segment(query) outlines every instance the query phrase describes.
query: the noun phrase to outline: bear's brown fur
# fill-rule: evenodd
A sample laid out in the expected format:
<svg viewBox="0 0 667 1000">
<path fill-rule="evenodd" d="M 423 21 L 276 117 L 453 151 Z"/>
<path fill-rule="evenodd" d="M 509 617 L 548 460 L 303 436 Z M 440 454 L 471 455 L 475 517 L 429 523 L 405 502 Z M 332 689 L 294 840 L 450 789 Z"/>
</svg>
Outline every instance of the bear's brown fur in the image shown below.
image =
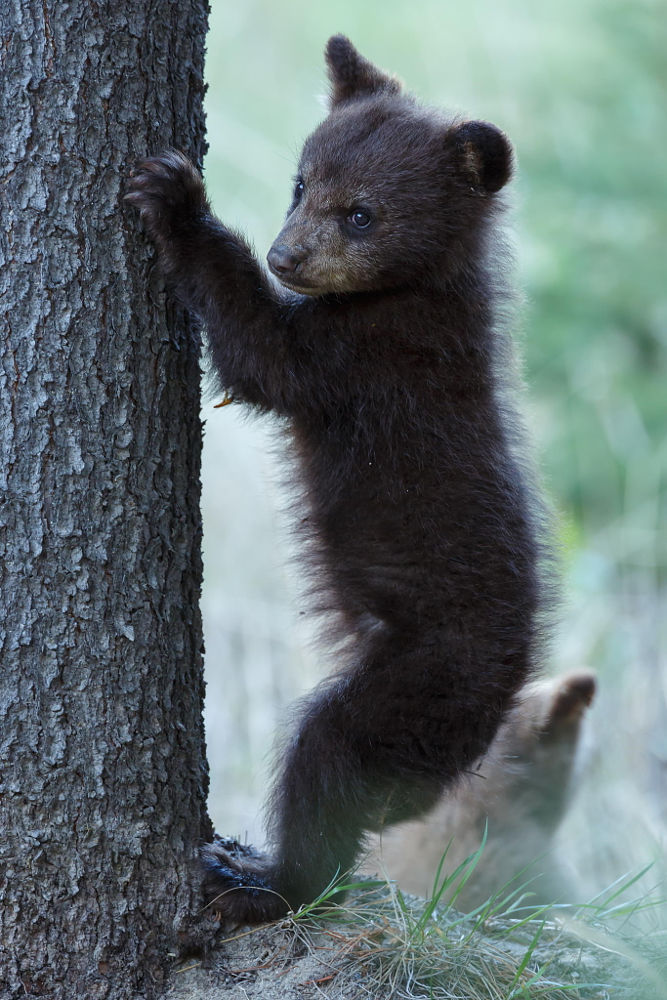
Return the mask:
<svg viewBox="0 0 667 1000">
<path fill-rule="evenodd" d="M 530 904 L 541 905 L 574 900 L 575 891 L 565 861 L 554 848 L 554 837 L 569 804 L 584 715 L 594 698 L 596 679 L 590 671 L 579 671 L 528 685 L 501 726 L 487 754 L 478 767 L 447 792 L 427 816 L 392 827 L 368 843 L 369 854 L 363 865 L 365 872 L 382 872 L 408 892 L 429 897 L 434 891 L 436 875 L 440 868 L 440 883 L 479 848 L 486 829 L 486 841 L 476 866 L 465 869 L 467 880 L 459 889 L 459 878 L 442 894 L 445 900 L 456 894 L 456 908 L 469 912 L 500 891 L 501 897 L 524 885 Z"/>
<path fill-rule="evenodd" d="M 206 325 L 213 366 L 232 400 L 281 417 L 295 455 L 307 552 L 320 605 L 336 616 L 338 672 L 304 703 L 299 729 L 284 747 L 271 804 L 270 855 L 220 838 L 203 850 L 207 893 L 223 916 L 262 922 L 312 899 L 356 864 L 365 832 L 424 813 L 487 748 L 519 688 L 529 679 L 538 658 L 545 607 L 542 507 L 526 464 L 520 424 L 513 407 L 511 370 L 501 320 L 507 296 L 496 223 L 503 206 L 497 194 L 512 175 L 512 148 L 501 130 L 485 122 L 465 121 L 423 107 L 340 36 L 332 37 L 326 52 L 332 87 L 330 114 L 305 143 L 286 222 L 267 257 L 279 285 L 268 277 L 243 239 L 213 217 L 199 174 L 183 155 L 172 152 L 140 162 L 130 182 L 129 199 L 138 207 L 169 284 Z"/>
</svg>

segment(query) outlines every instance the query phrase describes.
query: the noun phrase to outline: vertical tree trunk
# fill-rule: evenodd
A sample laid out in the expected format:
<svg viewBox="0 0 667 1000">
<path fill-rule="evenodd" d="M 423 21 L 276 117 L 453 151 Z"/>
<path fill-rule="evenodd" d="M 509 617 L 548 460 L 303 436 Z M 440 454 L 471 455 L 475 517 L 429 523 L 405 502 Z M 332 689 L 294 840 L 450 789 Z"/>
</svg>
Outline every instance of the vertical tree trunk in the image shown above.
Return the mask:
<svg viewBox="0 0 667 1000">
<path fill-rule="evenodd" d="M 136 217 L 122 202 L 124 176 L 135 158 L 173 144 L 200 161 L 203 150 L 202 76 L 207 0 L 147 4 L 144 0 L 3 0 L 0 11 L 0 330 L 0 819 L 0 997 L 131 998 L 153 996 L 176 931 L 197 902 L 192 860 L 198 841 L 209 832 L 204 800 L 207 783 L 202 724 L 201 628 L 198 607 L 200 576 L 198 342 L 181 314 L 169 312 Z"/>
</svg>

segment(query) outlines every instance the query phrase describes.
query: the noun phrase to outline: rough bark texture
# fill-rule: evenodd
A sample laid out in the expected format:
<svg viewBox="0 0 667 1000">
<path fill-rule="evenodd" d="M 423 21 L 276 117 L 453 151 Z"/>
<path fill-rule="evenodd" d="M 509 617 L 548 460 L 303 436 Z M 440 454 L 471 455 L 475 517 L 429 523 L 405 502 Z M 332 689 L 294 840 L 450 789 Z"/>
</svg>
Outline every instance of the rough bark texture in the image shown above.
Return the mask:
<svg viewBox="0 0 667 1000">
<path fill-rule="evenodd" d="M 0 6 L 0 320 L 2 332 L 0 371 L 0 883 L 0 997 L 152 997 L 176 932 L 197 900 L 191 861 L 200 838 L 209 834 L 205 806 L 207 779 L 202 726 L 201 633 L 198 606 L 200 579 L 198 340 L 181 315 L 170 312 L 134 211 L 122 205 L 124 178 L 135 158 L 174 144 L 200 161 L 203 150 L 202 77 L 207 2 L 5 0 Z"/>
</svg>

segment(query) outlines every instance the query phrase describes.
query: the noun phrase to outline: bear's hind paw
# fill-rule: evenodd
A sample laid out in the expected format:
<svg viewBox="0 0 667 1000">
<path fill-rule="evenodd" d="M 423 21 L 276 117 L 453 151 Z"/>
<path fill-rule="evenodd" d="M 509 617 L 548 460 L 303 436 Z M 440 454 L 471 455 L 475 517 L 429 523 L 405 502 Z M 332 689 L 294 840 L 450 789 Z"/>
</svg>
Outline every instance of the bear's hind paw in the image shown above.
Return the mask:
<svg viewBox="0 0 667 1000">
<path fill-rule="evenodd" d="M 270 860 L 257 852 L 251 845 L 243 844 L 231 838 L 225 838 L 215 835 L 215 840 L 200 849 L 200 859 L 204 869 L 203 890 L 207 907 L 219 914 L 221 918 L 238 924 L 269 922 L 283 917 L 290 909 L 289 905 L 273 885 L 273 870 Z"/>
</svg>

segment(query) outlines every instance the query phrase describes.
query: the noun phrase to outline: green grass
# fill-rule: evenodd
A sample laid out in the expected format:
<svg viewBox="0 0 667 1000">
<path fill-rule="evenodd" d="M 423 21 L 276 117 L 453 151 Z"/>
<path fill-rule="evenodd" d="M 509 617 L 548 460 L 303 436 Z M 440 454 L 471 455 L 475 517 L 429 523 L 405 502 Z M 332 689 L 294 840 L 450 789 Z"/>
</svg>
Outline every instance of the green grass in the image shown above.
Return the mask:
<svg viewBox="0 0 667 1000">
<path fill-rule="evenodd" d="M 534 908 L 522 888 L 506 886 L 471 914 L 457 913 L 453 902 L 442 904 L 443 891 L 464 883 L 478 862 L 484 845 L 446 878 L 439 878 L 429 901 L 406 896 L 394 884 L 373 879 L 346 885 L 351 895 L 345 904 L 331 907 L 342 887 L 334 883 L 320 898 L 292 917 L 295 936 L 309 950 L 331 949 L 325 959 L 343 996 L 350 985 L 357 984 L 358 996 L 390 998 L 394 1000 L 558 1000 L 613 997 L 628 1000 L 667 1000 L 665 937 L 667 910 L 664 901 L 642 893 L 632 896 L 646 870 L 620 880 L 602 896 L 581 907 Z M 663 930 L 650 932 L 638 922 L 638 916 L 658 910 Z"/>
</svg>

